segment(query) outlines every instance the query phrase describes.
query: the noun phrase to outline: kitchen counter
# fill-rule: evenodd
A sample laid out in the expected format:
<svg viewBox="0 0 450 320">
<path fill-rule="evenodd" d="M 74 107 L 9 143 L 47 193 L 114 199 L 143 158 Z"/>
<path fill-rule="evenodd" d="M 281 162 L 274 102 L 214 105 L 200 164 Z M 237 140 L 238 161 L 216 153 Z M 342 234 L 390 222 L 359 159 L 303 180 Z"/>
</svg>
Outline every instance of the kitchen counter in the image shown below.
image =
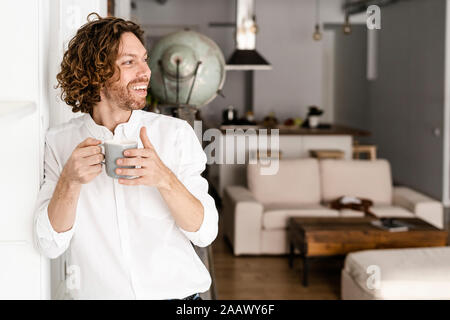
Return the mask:
<svg viewBox="0 0 450 320">
<path fill-rule="evenodd" d="M 313 128 L 303 128 L 288 126 L 281 125 L 271 129 L 279 129 L 279 134 L 282 135 L 349 135 L 354 137 L 358 137 L 369 136 L 370 132 L 365 130 L 357 129 L 341 125 L 333 124 L 328 127 L 311 129 Z M 221 125 L 220 130 L 225 134 L 227 129 L 240 129 L 244 130 L 251 129 L 268 129 L 269 134 L 271 128 L 264 128 L 263 126 L 233 125 Z"/>
</svg>

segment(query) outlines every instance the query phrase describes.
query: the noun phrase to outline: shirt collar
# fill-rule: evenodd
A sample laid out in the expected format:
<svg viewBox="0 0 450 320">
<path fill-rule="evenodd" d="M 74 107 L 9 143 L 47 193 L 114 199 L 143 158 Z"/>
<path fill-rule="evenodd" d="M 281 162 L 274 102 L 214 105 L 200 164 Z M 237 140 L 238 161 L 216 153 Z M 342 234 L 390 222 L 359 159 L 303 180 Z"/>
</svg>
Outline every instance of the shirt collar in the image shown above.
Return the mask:
<svg viewBox="0 0 450 320">
<path fill-rule="evenodd" d="M 94 138 L 104 140 L 109 139 L 113 137 L 113 133 L 107 128 L 105 126 L 99 125 L 95 122 L 89 113 L 84 115 L 84 121 L 89 131 L 93 136 Z M 123 127 L 125 138 L 133 138 L 134 133 L 136 129 L 140 122 L 141 114 L 142 110 L 132 110 L 132 113 L 128 121 L 128 122 L 120 124 L 115 128 L 114 135 L 116 134 L 118 130 Z"/>
</svg>

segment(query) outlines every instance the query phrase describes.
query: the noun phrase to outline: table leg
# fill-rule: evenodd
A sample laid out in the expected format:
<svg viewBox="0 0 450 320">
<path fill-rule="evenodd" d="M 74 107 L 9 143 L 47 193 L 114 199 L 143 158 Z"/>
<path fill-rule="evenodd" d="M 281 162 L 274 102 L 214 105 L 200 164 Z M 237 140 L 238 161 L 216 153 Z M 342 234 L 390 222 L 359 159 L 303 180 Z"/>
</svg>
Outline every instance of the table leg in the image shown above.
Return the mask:
<svg viewBox="0 0 450 320">
<path fill-rule="evenodd" d="M 292 268 L 293 268 L 294 254 L 294 245 L 292 241 L 291 240 L 289 247 L 290 248 L 289 251 L 289 267 Z"/>
<path fill-rule="evenodd" d="M 308 278 L 309 266 L 307 257 L 303 253 L 302 257 L 303 265 L 303 286 L 306 287 L 308 286 Z"/>
</svg>

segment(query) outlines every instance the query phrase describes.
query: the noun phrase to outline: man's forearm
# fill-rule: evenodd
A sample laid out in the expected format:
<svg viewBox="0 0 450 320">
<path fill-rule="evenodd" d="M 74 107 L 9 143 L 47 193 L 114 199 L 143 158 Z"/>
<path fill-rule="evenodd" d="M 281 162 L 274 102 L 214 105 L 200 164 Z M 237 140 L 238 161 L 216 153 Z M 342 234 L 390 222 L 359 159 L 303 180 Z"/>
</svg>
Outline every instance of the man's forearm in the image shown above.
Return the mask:
<svg viewBox="0 0 450 320">
<path fill-rule="evenodd" d="M 200 201 L 189 192 L 186 188 L 177 178 L 172 172 L 168 176 L 166 187 L 162 188 L 158 188 L 163 198 L 167 204 L 178 226 L 184 230 L 190 232 L 198 231 L 203 221 L 204 215 L 204 208 Z"/>
<path fill-rule="evenodd" d="M 68 181 L 62 177 L 60 177 L 48 207 L 48 214 L 51 225 L 56 232 L 64 232 L 70 230 L 73 226 L 75 219 L 77 205 L 81 189 L 81 184 L 75 184 Z"/>
</svg>

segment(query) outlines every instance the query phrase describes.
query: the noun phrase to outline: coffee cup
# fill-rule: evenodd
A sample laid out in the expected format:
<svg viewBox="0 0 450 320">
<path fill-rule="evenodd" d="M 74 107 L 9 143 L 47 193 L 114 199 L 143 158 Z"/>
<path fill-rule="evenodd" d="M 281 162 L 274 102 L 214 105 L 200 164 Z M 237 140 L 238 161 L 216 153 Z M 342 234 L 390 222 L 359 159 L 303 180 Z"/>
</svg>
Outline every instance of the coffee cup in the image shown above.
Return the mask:
<svg viewBox="0 0 450 320">
<path fill-rule="evenodd" d="M 136 176 L 120 175 L 116 174 L 116 168 L 135 168 L 135 166 L 117 166 L 117 160 L 125 157 L 123 153 L 126 150 L 131 149 L 135 149 L 138 147 L 138 143 L 133 140 L 107 140 L 98 146 L 104 147 L 104 151 L 105 161 L 102 163 L 105 164 L 105 170 L 107 175 L 115 179 L 123 178 L 126 179 L 132 179 Z"/>
</svg>

